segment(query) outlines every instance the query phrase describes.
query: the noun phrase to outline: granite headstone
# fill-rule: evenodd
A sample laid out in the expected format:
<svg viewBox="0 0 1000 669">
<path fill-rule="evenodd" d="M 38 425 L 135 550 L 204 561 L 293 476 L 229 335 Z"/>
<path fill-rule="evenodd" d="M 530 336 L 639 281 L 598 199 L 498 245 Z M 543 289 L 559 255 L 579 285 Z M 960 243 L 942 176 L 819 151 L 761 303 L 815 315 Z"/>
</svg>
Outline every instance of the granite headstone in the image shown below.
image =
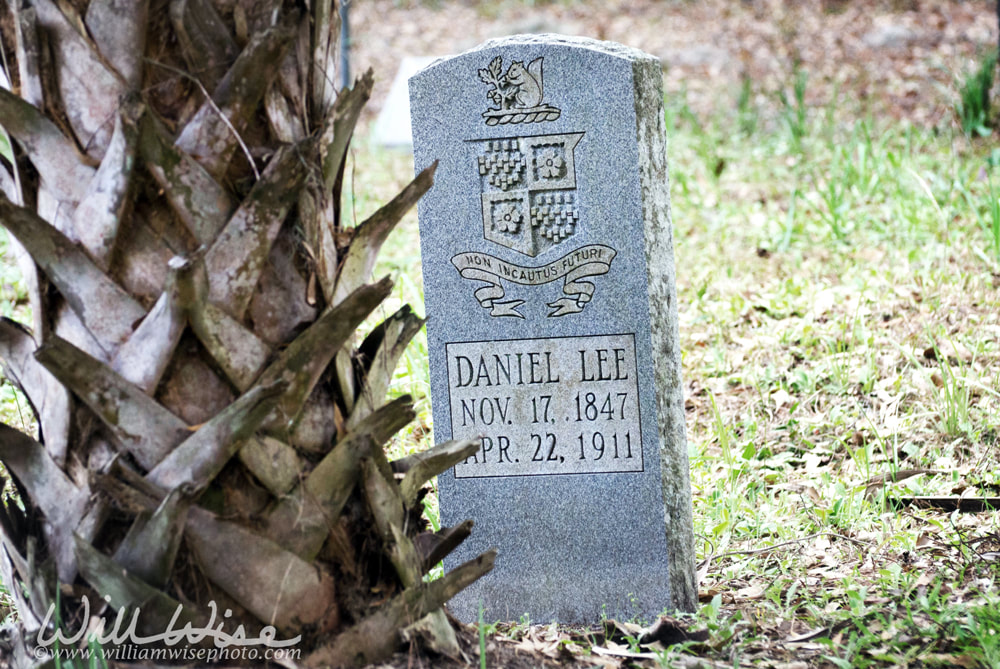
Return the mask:
<svg viewBox="0 0 1000 669">
<path fill-rule="evenodd" d="M 409 80 L 416 169 L 439 161 L 433 188 L 420 200 L 419 211 L 435 441 L 482 436 L 481 451 L 439 477 L 441 521 L 447 526 L 473 518 L 473 535 L 445 562 L 448 569 L 492 546 L 498 548 L 497 568 L 451 601 L 452 612 L 465 621 L 475 620 L 482 605 L 486 619 L 593 622 L 604 616 L 651 618 L 665 610 L 693 610 L 696 600 L 691 499 L 684 421 L 660 63 L 653 56 L 613 43 L 553 35 L 521 35 L 489 42 L 459 56 L 434 63 Z"/>
</svg>

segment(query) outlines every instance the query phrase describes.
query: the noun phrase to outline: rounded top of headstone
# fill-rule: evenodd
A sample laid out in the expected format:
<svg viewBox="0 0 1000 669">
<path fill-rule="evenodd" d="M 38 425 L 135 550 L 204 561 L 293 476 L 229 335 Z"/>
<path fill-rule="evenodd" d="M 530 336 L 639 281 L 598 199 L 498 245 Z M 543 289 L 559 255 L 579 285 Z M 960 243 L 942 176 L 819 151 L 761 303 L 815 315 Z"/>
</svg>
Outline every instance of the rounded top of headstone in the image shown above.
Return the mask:
<svg viewBox="0 0 1000 669">
<path fill-rule="evenodd" d="M 593 39 L 588 37 L 567 35 L 552 33 L 540 33 L 538 34 L 519 34 L 491 39 L 454 57 L 458 58 L 478 52 L 493 49 L 515 46 L 526 46 L 564 47 L 584 49 L 631 61 L 654 61 L 659 64 L 659 58 L 653 55 L 632 47 L 626 46 L 616 42 Z M 453 60 L 449 57 L 440 59 L 421 70 L 420 75 L 442 63 Z"/>
<path fill-rule="evenodd" d="M 551 33 L 540 34 L 521 34 L 491 39 L 470 50 L 469 52 L 514 45 L 531 45 L 562 46 L 587 49 L 630 60 L 659 60 L 654 56 L 635 48 L 615 42 L 599 40 L 582 36 L 575 36 Z"/>
</svg>

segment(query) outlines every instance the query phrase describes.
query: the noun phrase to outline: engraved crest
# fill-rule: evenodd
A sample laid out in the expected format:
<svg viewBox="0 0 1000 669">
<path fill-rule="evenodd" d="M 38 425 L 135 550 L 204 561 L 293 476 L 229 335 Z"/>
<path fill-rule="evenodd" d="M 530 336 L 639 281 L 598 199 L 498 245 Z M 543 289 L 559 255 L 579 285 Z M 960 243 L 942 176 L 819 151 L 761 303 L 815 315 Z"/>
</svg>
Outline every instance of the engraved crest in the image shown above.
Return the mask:
<svg viewBox="0 0 1000 669">
<path fill-rule="evenodd" d="M 574 163 L 574 149 L 582 137 L 582 133 L 561 134 L 485 141 L 483 153 L 478 157 L 478 169 L 482 182 L 482 208 L 484 237 L 490 241 L 532 257 L 562 242 L 574 234 L 579 217 L 575 197 L 576 181 Z"/>
<path fill-rule="evenodd" d="M 484 239 L 533 258 L 561 244 L 576 233 L 579 219 L 574 151 L 585 133 L 578 132 L 513 138 L 472 140 L 481 148 L 476 160 L 481 188 L 481 208 Z M 586 244 L 538 266 L 523 266 L 486 253 L 469 251 L 456 254 L 451 261 L 463 278 L 487 284 L 475 290 L 475 297 L 491 317 L 525 317 L 518 309 L 525 300 L 508 298 L 504 283 L 526 286 L 541 286 L 560 280 L 562 284 L 562 296 L 547 304 L 550 318 L 580 313 L 592 299 L 596 287 L 592 279 L 609 272 L 617 250 L 604 244 Z"/>
<path fill-rule="evenodd" d="M 562 110 L 544 103 L 543 70 L 543 57 L 536 58 L 525 66 L 523 62 L 513 60 L 504 74 L 502 56 L 498 56 L 490 62 L 487 68 L 478 70 L 479 78 L 491 88 L 486 97 L 498 107 L 489 109 L 482 114 L 487 125 L 491 126 L 508 124 L 533 123 L 557 120 Z"/>
</svg>

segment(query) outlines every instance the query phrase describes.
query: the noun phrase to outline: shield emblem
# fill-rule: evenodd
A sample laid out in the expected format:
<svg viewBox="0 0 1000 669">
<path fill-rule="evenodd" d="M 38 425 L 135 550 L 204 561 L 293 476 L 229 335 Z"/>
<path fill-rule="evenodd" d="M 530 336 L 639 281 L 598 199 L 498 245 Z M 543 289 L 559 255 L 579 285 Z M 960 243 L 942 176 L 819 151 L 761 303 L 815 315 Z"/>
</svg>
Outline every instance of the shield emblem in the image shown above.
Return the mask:
<svg viewBox="0 0 1000 669">
<path fill-rule="evenodd" d="M 579 217 L 576 204 L 576 188 L 574 150 L 584 133 L 557 134 L 483 141 L 477 164 L 482 185 L 482 206 L 484 237 L 490 241 L 532 257 L 563 242 L 575 233 Z"/>
</svg>

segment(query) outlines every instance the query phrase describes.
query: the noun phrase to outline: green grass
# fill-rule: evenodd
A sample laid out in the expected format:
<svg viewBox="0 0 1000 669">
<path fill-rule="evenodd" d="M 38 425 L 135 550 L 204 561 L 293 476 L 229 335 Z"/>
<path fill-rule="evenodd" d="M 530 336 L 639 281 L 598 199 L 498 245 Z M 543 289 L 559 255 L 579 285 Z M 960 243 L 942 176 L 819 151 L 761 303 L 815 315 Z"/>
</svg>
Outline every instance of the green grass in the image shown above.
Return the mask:
<svg viewBox="0 0 1000 669">
<path fill-rule="evenodd" d="M 974 134 L 985 137 L 990 135 L 992 125 L 990 96 L 997 64 L 997 50 L 990 50 L 981 56 L 978 68 L 973 72 L 966 74 L 959 88 L 959 100 L 956 106 L 956 114 L 965 133 L 970 136 Z"/>
<path fill-rule="evenodd" d="M 27 291 L 20 272 L 14 260 L 14 256 L 8 232 L 0 225 L 0 302 L 0 316 L 15 320 L 30 328 L 32 317 L 27 295 Z M 0 370 L 0 421 L 37 437 L 37 423 L 29 403 L 23 393 L 6 378 Z M 5 485 L 1 488 L 5 491 L 9 490 L 9 483 L 4 479 Z M 0 140 L 5 135 L 0 128 Z"/>
<path fill-rule="evenodd" d="M 683 359 L 696 529 L 709 562 L 700 588 L 708 601 L 694 621 L 711 634 L 708 644 L 689 644 L 686 651 L 728 661 L 780 645 L 788 658 L 839 666 L 890 666 L 921 661 L 929 666 L 997 666 L 997 565 L 961 548 L 974 540 L 983 552 L 1000 550 L 1000 516 L 995 513 L 968 515 L 893 507 L 895 496 L 987 494 L 1000 476 L 993 466 L 1000 456 L 995 420 L 1000 411 L 1000 229 L 999 170 L 988 145 L 956 128 L 924 129 L 835 108 L 808 106 L 808 74 L 799 70 L 769 108 L 754 105 L 763 96 L 748 82 L 713 118 L 699 118 L 682 104 L 667 107 Z M 416 229 L 407 222 L 391 241 L 385 267 L 419 287 Z M 369 150 L 358 156 L 358 173 L 369 156 L 401 170 L 385 191 L 400 187 L 413 169 L 406 159 Z M 425 342 L 417 342 L 414 366 L 401 379 L 402 387 L 426 389 Z M 910 468 L 936 472 L 914 476 L 866 493 L 868 480 Z M 816 635 L 796 645 L 785 641 L 812 629 Z M 364 167 L 367 182 L 386 177 Z"/>
<path fill-rule="evenodd" d="M 985 542 L 1000 544 L 997 513 L 962 516 L 919 510 L 893 511 L 886 498 L 905 494 L 948 495 L 957 490 L 990 494 L 973 483 L 995 477 L 998 339 L 1000 331 L 995 219 L 997 167 L 988 160 L 988 147 L 949 132 L 938 133 L 873 120 L 829 122 L 841 113 L 812 113 L 803 106 L 805 76 L 796 77 L 794 101 L 784 96 L 774 118 L 748 142 L 745 133 L 703 137 L 714 125 L 688 123 L 683 112 L 672 114 L 671 150 L 682 336 L 697 534 L 709 539 L 716 554 L 733 554 L 712 564 L 701 588 L 713 596 L 699 616 L 712 638 L 708 648 L 730 659 L 792 636 L 783 629 L 821 630 L 810 642 L 784 646 L 799 658 L 841 666 L 893 666 L 918 661 L 941 665 L 997 666 L 996 564 L 972 556 L 962 571 L 952 569 L 960 523 Z M 913 468 L 939 469 L 944 475 L 912 477 L 876 495 L 866 495 L 863 484 L 873 476 Z M 705 169 L 705 142 L 727 160 L 722 178 Z M 818 537 L 768 552 L 761 549 L 818 533 L 832 532 L 849 540 Z M 734 121 L 748 114 L 742 94 Z"/>
</svg>

